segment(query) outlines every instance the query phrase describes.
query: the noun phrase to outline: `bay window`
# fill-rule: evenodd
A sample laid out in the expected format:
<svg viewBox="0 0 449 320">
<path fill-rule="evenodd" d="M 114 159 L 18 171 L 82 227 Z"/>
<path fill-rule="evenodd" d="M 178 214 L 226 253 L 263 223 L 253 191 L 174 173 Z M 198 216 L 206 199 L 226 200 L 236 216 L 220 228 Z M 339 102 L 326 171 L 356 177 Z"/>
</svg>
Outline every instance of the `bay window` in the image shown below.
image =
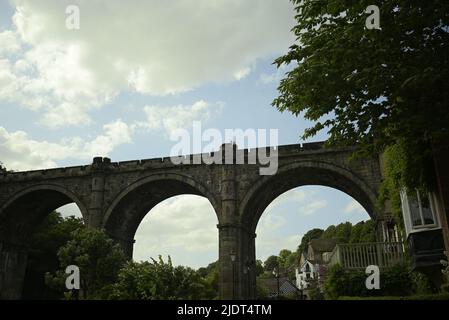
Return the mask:
<svg viewBox="0 0 449 320">
<path fill-rule="evenodd" d="M 437 216 L 437 207 L 434 193 L 422 194 L 418 190 L 408 191 L 404 188 L 400 192 L 401 197 L 402 211 L 407 235 L 414 232 L 431 229 L 438 228 L 439 224 Z"/>
</svg>

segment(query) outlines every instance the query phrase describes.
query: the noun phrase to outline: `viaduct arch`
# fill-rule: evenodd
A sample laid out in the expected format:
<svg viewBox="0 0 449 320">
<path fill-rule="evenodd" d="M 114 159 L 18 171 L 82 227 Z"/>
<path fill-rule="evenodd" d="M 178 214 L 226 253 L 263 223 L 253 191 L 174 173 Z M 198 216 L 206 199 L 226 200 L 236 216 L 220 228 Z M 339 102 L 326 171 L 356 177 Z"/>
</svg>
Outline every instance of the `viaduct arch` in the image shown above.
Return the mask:
<svg viewBox="0 0 449 320">
<path fill-rule="evenodd" d="M 204 185 L 185 175 L 174 173 L 168 174 L 154 174 L 138 180 L 121 191 L 117 197 L 106 210 L 102 222 L 101 227 L 106 230 L 112 237 L 120 242 L 127 256 L 132 257 L 134 238 L 137 229 L 145 215 L 155 206 L 161 202 L 173 196 L 188 194 L 202 196 L 208 199 L 215 211 L 219 212 L 219 204 L 215 197 Z"/>
<path fill-rule="evenodd" d="M 87 225 L 93 228 L 102 228 L 121 245 L 128 257 L 132 258 L 133 238 L 140 221 L 155 205 L 172 196 L 184 194 L 200 195 L 208 199 L 214 208 L 218 220 L 220 277 L 219 284 L 221 299 L 242 299 L 255 297 L 255 231 L 259 220 L 265 208 L 281 193 L 302 185 L 323 185 L 343 191 L 358 201 L 380 226 L 385 214 L 385 209 L 376 207 L 376 200 L 382 179 L 380 157 L 360 158 L 348 161 L 356 147 L 336 148 L 324 148 L 324 142 L 281 146 L 276 149 L 278 170 L 274 175 L 262 176 L 258 170 L 265 165 L 248 161 L 253 152 L 274 152 L 269 148 L 237 150 L 233 146 L 223 145 L 219 151 L 234 150 L 234 161 L 223 164 L 207 164 L 203 162 L 192 164 L 174 164 L 169 157 L 121 162 L 112 162 L 107 158 L 96 157 L 91 165 L 21 172 L 11 172 L 0 174 L 0 299 L 20 299 L 27 258 L 28 235 L 32 234 L 34 227 L 51 211 L 72 201 L 77 204 Z M 243 157 L 245 164 L 236 164 L 236 153 Z M 188 155 L 184 158 L 193 160 L 196 155 Z M 236 257 L 233 262 L 230 257 L 231 253 Z"/>
</svg>

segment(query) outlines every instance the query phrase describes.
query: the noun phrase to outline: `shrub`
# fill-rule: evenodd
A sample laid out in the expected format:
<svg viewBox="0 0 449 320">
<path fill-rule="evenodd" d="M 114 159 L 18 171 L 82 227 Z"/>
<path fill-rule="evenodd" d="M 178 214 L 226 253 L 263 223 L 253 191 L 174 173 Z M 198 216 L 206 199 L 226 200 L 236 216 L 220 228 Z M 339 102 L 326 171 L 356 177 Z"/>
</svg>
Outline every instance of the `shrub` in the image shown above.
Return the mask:
<svg viewBox="0 0 449 320">
<path fill-rule="evenodd" d="M 348 271 L 339 265 L 334 265 L 329 269 L 324 286 L 324 291 L 326 299 L 337 299 L 342 296 L 358 296 L 362 297 L 373 296 L 406 296 L 414 294 L 416 291 L 417 286 L 412 277 L 412 273 L 407 265 L 396 265 L 388 269 L 382 271 L 380 277 L 380 290 L 368 290 L 365 285 L 365 283 L 367 276 L 363 271 Z"/>
</svg>

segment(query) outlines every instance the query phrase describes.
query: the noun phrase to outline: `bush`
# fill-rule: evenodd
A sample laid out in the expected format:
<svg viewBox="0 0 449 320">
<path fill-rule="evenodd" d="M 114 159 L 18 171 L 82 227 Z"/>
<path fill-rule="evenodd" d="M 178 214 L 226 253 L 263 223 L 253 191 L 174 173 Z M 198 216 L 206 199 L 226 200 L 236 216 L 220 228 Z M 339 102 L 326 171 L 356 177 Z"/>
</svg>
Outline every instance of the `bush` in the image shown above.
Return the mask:
<svg viewBox="0 0 449 320">
<path fill-rule="evenodd" d="M 366 275 L 363 273 L 358 271 L 350 272 L 346 271 L 343 267 L 337 264 L 331 267 L 328 272 L 324 285 L 324 293 L 326 299 L 336 299 L 340 296 L 365 296 L 367 290 L 365 287 L 365 283 Z"/>
<path fill-rule="evenodd" d="M 309 290 L 309 295 L 311 300 L 324 300 L 324 295 L 318 287 L 316 287 Z"/>
<path fill-rule="evenodd" d="M 269 299 L 269 293 L 267 289 L 263 287 L 260 283 L 260 277 L 258 277 L 256 281 L 256 298 L 262 300 Z"/>
<path fill-rule="evenodd" d="M 422 295 L 438 293 L 436 289 L 429 279 L 425 274 L 418 272 L 412 272 L 412 277 L 414 289 L 414 292 L 418 295 Z"/>
<path fill-rule="evenodd" d="M 72 239 L 59 249 L 58 256 L 60 269 L 53 273 L 47 273 L 45 279 L 46 284 L 54 290 L 62 293 L 67 291 L 64 284 L 67 277 L 65 270 L 67 266 L 72 265 L 78 266 L 80 270 L 80 299 L 104 299 L 109 293 L 111 289 L 110 286 L 117 281 L 119 271 L 126 261 L 125 256 L 120 247 L 103 231 L 90 228 L 80 228 L 71 233 Z"/>
<path fill-rule="evenodd" d="M 376 296 L 407 296 L 416 293 L 416 283 L 413 281 L 412 274 L 407 265 L 397 265 L 385 270 L 381 272 L 380 279 L 380 290 L 368 290 L 365 285 L 365 283 L 367 276 L 363 271 L 348 271 L 339 265 L 334 265 L 329 269 L 324 286 L 324 291 L 326 299 L 337 299 L 342 296 L 357 296 L 361 297 Z"/>
<path fill-rule="evenodd" d="M 414 282 L 412 277 L 412 273 L 410 269 L 407 265 L 399 264 L 388 269 L 381 274 L 381 289 L 378 291 L 381 291 L 382 295 L 400 296 L 404 296 L 411 295 L 415 293 L 414 288 Z"/>
<path fill-rule="evenodd" d="M 132 300 L 172 300 L 183 299 L 188 300 L 211 299 L 215 298 L 215 292 L 209 290 L 207 281 L 197 272 L 189 267 L 179 266 L 173 266 L 171 257 L 166 263 L 160 255 L 158 261 L 152 259 L 152 262 L 129 262 L 119 271 L 117 283 L 113 284 L 107 297 L 109 299 Z"/>
</svg>

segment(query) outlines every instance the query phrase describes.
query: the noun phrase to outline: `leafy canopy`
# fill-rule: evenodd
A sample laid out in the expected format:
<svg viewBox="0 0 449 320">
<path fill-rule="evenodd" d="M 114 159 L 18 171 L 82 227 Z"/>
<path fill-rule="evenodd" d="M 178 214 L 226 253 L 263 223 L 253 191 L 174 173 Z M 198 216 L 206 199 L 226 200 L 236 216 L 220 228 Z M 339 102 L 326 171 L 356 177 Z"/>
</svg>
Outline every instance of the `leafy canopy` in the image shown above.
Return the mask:
<svg viewBox="0 0 449 320">
<path fill-rule="evenodd" d="M 380 0 L 375 2 L 380 10 L 380 30 L 369 30 L 365 28 L 365 21 L 368 16 L 364 11 L 373 1 L 327 0 L 291 0 L 295 5 L 297 25 L 292 30 L 297 37 L 297 42 L 291 46 L 289 52 L 274 61 L 279 66 L 292 63 L 297 65 L 281 82 L 279 88 L 280 95 L 272 103 L 281 111 L 287 110 L 296 115 L 303 113 L 305 118 L 315 123 L 312 127 L 305 130 L 303 138 L 308 138 L 327 127 L 330 137 L 329 142 L 341 144 L 359 144 L 366 152 L 379 151 L 401 139 L 407 140 L 413 151 L 423 142 L 434 142 L 448 137 L 449 114 L 448 110 L 449 90 L 449 2 L 438 0 Z M 422 152 L 414 155 L 425 157 L 428 150 L 421 148 Z"/>
<path fill-rule="evenodd" d="M 65 291 L 65 281 L 67 277 L 65 270 L 67 266 L 72 265 L 78 266 L 80 270 L 80 287 L 81 298 L 86 299 L 90 299 L 105 298 L 110 289 L 110 286 L 117 281 L 119 271 L 126 261 L 126 257 L 120 247 L 102 230 L 98 230 L 91 228 L 82 228 L 72 232 L 72 239 L 59 249 L 58 256 L 60 268 L 56 273 L 52 274 L 48 273 L 46 277 L 46 282 L 49 286 L 60 290 Z"/>
<path fill-rule="evenodd" d="M 264 269 L 267 271 L 271 272 L 275 269 L 279 267 L 279 263 L 278 259 L 280 259 L 276 256 L 272 255 L 273 256 L 269 256 L 264 263 Z"/>
<path fill-rule="evenodd" d="M 324 231 L 323 230 L 318 228 L 314 228 L 306 232 L 302 238 L 300 243 L 297 249 L 298 254 L 307 253 L 308 247 L 309 242 L 314 239 L 319 239 L 322 235 Z"/>
<path fill-rule="evenodd" d="M 215 290 L 211 290 L 210 284 L 207 279 L 201 277 L 200 273 L 188 267 L 180 266 L 173 266 L 171 259 L 165 262 L 160 255 L 158 261 L 152 259 L 152 262 L 145 261 L 140 263 L 129 261 L 120 271 L 118 277 L 118 282 L 113 285 L 108 299 L 127 299 L 167 300 L 188 299 L 210 299 L 217 298 Z M 211 274 L 216 274 L 213 270 Z M 215 270 L 216 268 L 212 265 Z"/>
<path fill-rule="evenodd" d="M 44 281 L 46 272 L 54 272 L 59 268 L 59 263 L 57 253 L 59 249 L 72 239 L 72 232 L 76 230 L 84 227 L 82 218 L 77 218 L 73 216 L 63 218 L 59 212 L 54 211 L 49 214 L 40 225 L 38 225 L 32 237 L 28 254 L 27 266 L 24 283 L 23 294 L 23 299 L 41 299 L 46 298 L 53 299 L 61 297 L 61 293 L 52 290 L 46 286 Z"/>
</svg>

